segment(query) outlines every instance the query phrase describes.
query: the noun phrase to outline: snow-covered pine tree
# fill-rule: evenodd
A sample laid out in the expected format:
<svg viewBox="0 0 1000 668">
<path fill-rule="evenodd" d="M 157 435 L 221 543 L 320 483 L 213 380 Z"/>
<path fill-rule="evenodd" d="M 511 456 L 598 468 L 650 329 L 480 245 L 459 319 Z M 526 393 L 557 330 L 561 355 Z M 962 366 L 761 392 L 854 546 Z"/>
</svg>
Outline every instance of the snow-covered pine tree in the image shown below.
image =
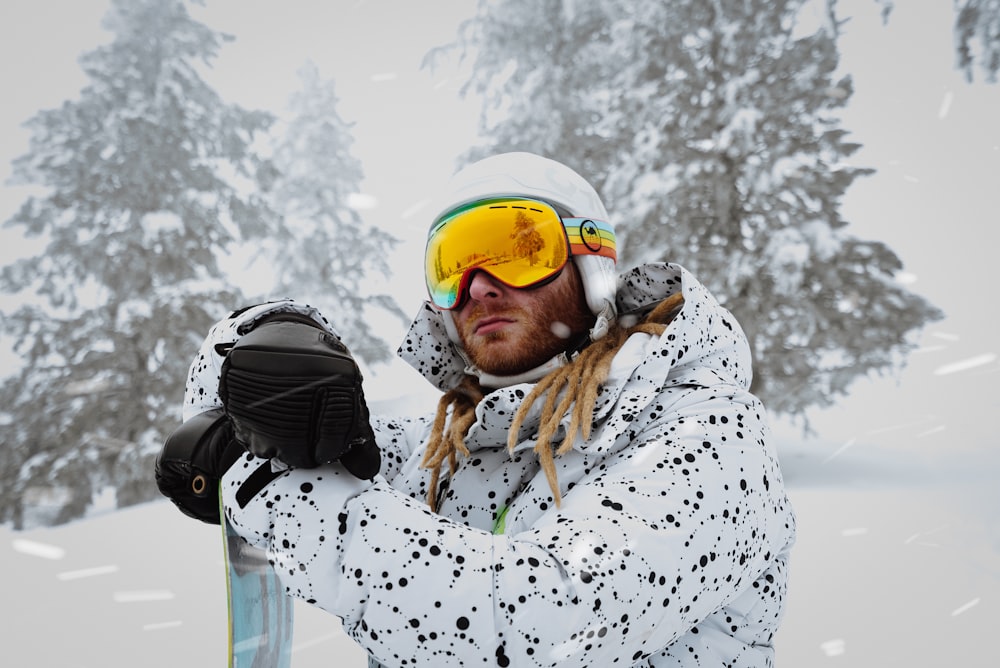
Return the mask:
<svg viewBox="0 0 1000 668">
<path fill-rule="evenodd" d="M 1000 0 L 956 0 L 954 34 L 956 53 L 956 67 L 962 71 L 969 82 L 973 80 L 977 63 L 987 82 L 996 83 L 998 71 L 1000 71 Z"/>
<path fill-rule="evenodd" d="M 563 160 L 591 180 L 604 197 L 623 243 L 623 266 L 651 260 L 670 260 L 690 268 L 740 320 L 751 341 L 755 363 L 754 387 L 771 411 L 804 420 L 808 407 L 831 405 L 859 376 L 898 368 L 912 346 L 911 333 L 942 314 L 895 279 L 903 265 L 885 244 L 853 238 L 840 214 L 840 200 L 855 178 L 872 172 L 847 163 L 858 146 L 848 141 L 835 113 L 852 95 L 850 78 L 836 79 L 838 21 L 831 11 L 826 25 L 806 35 L 797 26 L 802 0 L 731 0 L 642 2 L 637 0 L 503 0 L 480 4 L 478 14 L 462 25 L 455 46 L 474 58 L 472 74 L 463 91 L 484 97 L 481 131 L 487 144 L 468 153 L 471 158 L 501 150 L 531 150 Z"/>
<path fill-rule="evenodd" d="M 954 0 L 954 18 L 953 31 L 955 54 L 955 64 L 970 84 L 974 79 L 974 71 L 979 69 L 987 82 L 996 83 L 998 71 L 1000 71 L 1000 0 Z M 874 0 L 881 6 L 883 22 L 888 23 L 895 5 L 895 0 Z M 837 0 L 826 0 L 828 6 L 834 6 Z"/>
<path fill-rule="evenodd" d="M 113 0 L 103 23 L 114 36 L 111 42 L 83 55 L 79 61 L 89 80 L 77 99 L 38 113 L 26 123 L 32 132 L 29 151 L 13 163 L 14 181 L 41 187 L 6 223 L 45 240 L 44 252 L 2 268 L 0 289 L 24 295 L 23 306 L 3 315 L 3 333 L 13 339 L 24 365 L 0 385 L 0 407 L 4 418 L 0 489 L 0 520 L 21 524 L 23 495 L 31 488 L 64 488 L 71 496 L 59 521 L 81 515 L 97 487 L 115 480 L 119 506 L 154 497 L 150 459 L 177 421 L 187 367 L 208 327 L 237 303 L 237 292 L 228 287 L 217 260 L 237 238 L 264 233 L 270 225 L 267 205 L 244 193 L 253 192 L 259 163 L 251 148 L 253 137 L 270 126 L 271 116 L 224 103 L 199 75 L 199 67 L 209 66 L 226 38 L 193 20 L 180 0 Z"/>
<path fill-rule="evenodd" d="M 363 174 L 361 163 L 352 153 L 351 125 L 339 117 L 334 82 L 322 79 L 314 64 L 308 63 L 299 71 L 302 87 L 290 99 L 290 119 L 278 138 L 274 153 L 275 181 L 270 189 L 274 209 L 284 217 L 273 237 L 259 245 L 277 277 L 272 297 L 290 297 L 317 306 L 333 323 L 354 355 L 370 363 L 389 360 L 391 346 L 376 333 L 370 317 L 372 308 L 393 314 L 405 324 L 409 321 L 391 296 L 370 290 L 366 277 L 374 273 L 386 278 L 390 270 L 387 258 L 397 239 L 382 230 L 364 222 L 351 198 L 360 193 Z"/>
</svg>

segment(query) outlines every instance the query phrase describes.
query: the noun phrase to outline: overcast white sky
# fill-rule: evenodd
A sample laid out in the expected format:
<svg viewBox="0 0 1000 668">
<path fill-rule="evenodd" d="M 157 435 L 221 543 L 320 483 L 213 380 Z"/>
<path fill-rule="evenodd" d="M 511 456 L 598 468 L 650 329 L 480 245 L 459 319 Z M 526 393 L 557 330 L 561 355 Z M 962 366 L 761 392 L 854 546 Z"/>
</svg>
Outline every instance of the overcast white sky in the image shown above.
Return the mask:
<svg viewBox="0 0 1000 668">
<path fill-rule="evenodd" d="M 844 117 L 844 126 L 863 147 L 853 162 L 878 169 L 878 174 L 855 183 L 843 205 L 855 236 L 885 241 L 901 257 L 917 291 L 948 312 L 948 318 L 925 332 L 923 351 L 914 355 L 901 377 L 861 382 L 843 406 L 812 417 L 823 438 L 842 441 L 882 430 L 894 430 L 902 439 L 925 438 L 953 448 L 995 444 L 992 427 L 983 418 L 999 408 L 992 386 L 1000 379 L 996 327 L 1000 322 L 996 301 L 987 294 L 994 279 L 998 191 L 1000 180 L 1000 84 L 966 83 L 953 67 L 950 3 L 898 3 L 887 27 L 881 24 L 875 0 L 840 0 L 838 10 L 851 17 L 842 43 L 843 71 L 854 76 L 856 92 Z M 208 8 L 194 10 L 196 18 L 237 37 L 223 50 L 210 79 L 227 101 L 281 112 L 289 94 L 298 87 L 296 68 L 311 58 L 324 76 L 336 80 L 341 116 L 354 123 L 355 153 L 365 164 L 364 191 L 376 204 L 363 215 L 404 240 L 392 289 L 405 310 L 413 313 L 423 295 L 418 269 L 425 224 L 419 209 L 432 189 L 451 173 L 455 157 L 474 140 L 475 109 L 457 100 L 458 73 L 419 71 L 420 60 L 429 48 L 449 41 L 472 3 L 458 0 L 423 3 L 381 0 L 339 2 L 210 0 Z M 8 178 L 11 160 L 27 150 L 28 135 L 19 125 L 41 108 L 51 108 L 75 97 L 85 81 L 75 58 L 111 37 L 98 27 L 108 0 L 8 0 L 0 10 L 0 168 L 0 180 Z M 405 368 L 395 366 L 370 374 L 371 396 L 387 399 L 422 383 Z M 0 265 L 33 250 L 15 229 L 0 231 Z M 6 220 L 27 195 L 25 189 L 0 186 L 0 220 Z"/>
</svg>

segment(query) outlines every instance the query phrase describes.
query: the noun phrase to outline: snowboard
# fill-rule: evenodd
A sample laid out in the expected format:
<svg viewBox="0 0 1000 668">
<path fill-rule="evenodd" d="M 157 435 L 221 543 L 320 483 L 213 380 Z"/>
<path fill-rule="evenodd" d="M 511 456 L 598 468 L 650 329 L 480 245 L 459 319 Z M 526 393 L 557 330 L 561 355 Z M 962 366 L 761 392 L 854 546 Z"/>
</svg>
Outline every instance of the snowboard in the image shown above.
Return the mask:
<svg viewBox="0 0 1000 668">
<path fill-rule="evenodd" d="M 263 550 L 250 545 L 237 534 L 223 511 L 220 493 L 220 513 L 223 535 L 223 551 L 226 570 L 226 585 L 228 600 L 228 668 L 289 668 L 291 661 L 294 600 L 286 594 Z"/>
</svg>

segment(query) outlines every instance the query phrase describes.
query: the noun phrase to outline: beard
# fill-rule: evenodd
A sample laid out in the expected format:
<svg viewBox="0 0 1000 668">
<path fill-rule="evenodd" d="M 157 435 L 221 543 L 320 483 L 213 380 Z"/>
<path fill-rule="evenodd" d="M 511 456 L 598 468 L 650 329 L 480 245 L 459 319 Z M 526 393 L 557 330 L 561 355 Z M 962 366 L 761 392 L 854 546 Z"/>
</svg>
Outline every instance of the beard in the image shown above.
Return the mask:
<svg viewBox="0 0 1000 668">
<path fill-rule="evenodd" d="M 530 309 L 510 304 L 489 309 L 481 303 L 472 304 L 459 330 L 463 346 L 471 361 L 484 372 L 499 376 L 517 375 L 541 365 L 579 343 L 593 325 L 595 318 L 586 303 L 579 277 L 574 272 L 564 281 L 554 281 L 533 293 L 534 301 Z M 516 321 L 516 325 L 484 335 L 474 335 L 474 322 L 485 316 L 507 317 Z"/>
</svg>

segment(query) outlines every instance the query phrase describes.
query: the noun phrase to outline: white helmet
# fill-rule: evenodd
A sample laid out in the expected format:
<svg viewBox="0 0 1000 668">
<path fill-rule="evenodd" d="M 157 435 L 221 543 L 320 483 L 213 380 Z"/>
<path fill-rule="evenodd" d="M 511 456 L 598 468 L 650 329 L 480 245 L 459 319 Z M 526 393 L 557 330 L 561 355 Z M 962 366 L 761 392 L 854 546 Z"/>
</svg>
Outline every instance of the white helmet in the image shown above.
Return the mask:
<svg viewBox="0 0 1000 668">
<path fill-rule="evenodd" d="M 582 176 L 563 164 L 535 154 L 524 152 L 510 152 L 489 157 L 462 168 L 450 180 L 432 210 L 433 221 L 465 204 L 494 197 L 526 197 L 541 200 L 555 206 L 562 214 L 578 218 L 592 218 L 609 224 L 607 212 L 597 192 Z M 614 258 L 598 255 L 573 255 L 572 259 L 581 277 L 587 304 L 597 320 L 590 334 L 591 341 L 605 336 L 616 315 L 617 277 Z M 459 350 L 463 352 L 450 312 L 441 310 L 449 336 Z"/>
</svg>

